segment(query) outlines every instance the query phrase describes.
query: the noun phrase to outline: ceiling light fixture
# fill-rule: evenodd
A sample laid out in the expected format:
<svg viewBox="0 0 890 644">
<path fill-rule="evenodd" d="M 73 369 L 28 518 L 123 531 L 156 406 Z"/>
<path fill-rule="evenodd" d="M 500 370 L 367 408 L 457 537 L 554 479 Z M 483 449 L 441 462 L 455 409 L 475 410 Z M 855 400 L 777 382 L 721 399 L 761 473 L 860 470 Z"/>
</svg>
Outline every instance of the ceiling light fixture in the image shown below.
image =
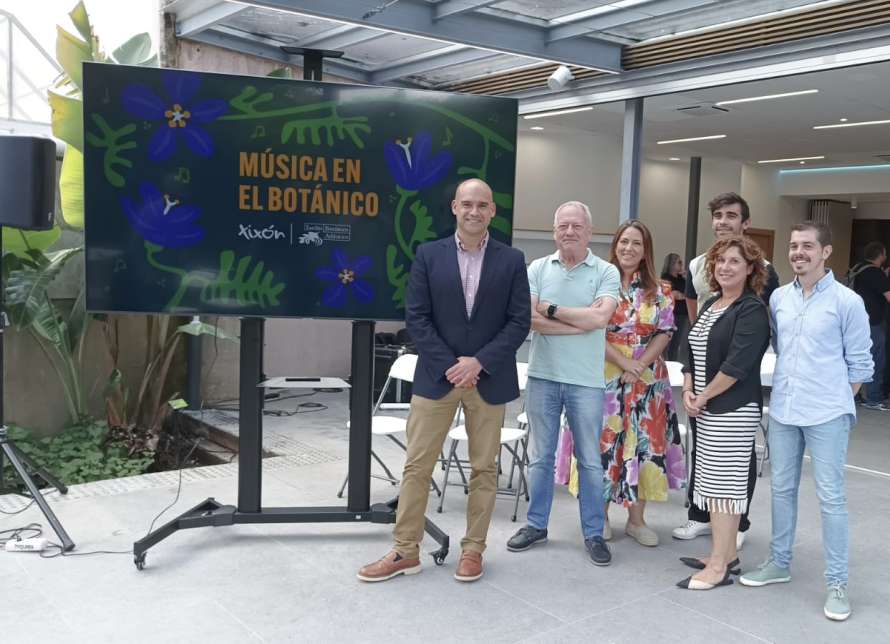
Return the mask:
<svg viewBox="0 0 890 644">
<path fill-rule="evenodd" d="M 890 164 L 880 164 L 876 165 L 858 165 L 848 166 L 826 167 L 805 168 L 793 169 L 786 169 L 778 170 L 780 174 L 822 173 L 839 172 L 863 171 L 880 170 L 885 171 L 890 169 Z"/>
<path fill-rule="evenodd" d="M 727 134 L 720 134 L 718 135 L 712 135 L 706 136 L 685 138 L 668 140 L 658 141 L 657 143 L 658 145 L 687 142 L 709 140 L 713 140 L 726 138 Z"/>
<path fill-rule="evenodd" d="M 540 126 L 534 126 L 530 127 L 530 130 L 539 131 L 545 130 L 544 129 L 544 128 Z"/>
<path fill-rule="evenodd" d="M 807 90 L 759 96 L 721 101 L 715 103 L 716 106 L 720 106 L 743 103 L 759 101 L 776 99 L 797 96 L 818 93 L 819 89 L 811 89 Z"/>
<path fill-rule="evenodd" d="M 534 119 L 578 112 L 593 110 L 593 106 L 582 106 L 584 107 L 571 108 L 528 114 L 523 116 L 524 119 Z"/>
<path fill-rule="evenodd" d="M 820 160 L 825 158 L 824 154 L 819 156 L 812 156 L 789 158 L 777 159 L 765 160 L 761 160 L 756 163 L 760 164 L 783 163 L 798 161 L 803 162 L 810 160 Z"/>
<path fill-rule="evenodd" d="M 680 161 L 681 159 L 677 157 L 671 157 L 670 156 L 669 161 Z"/>
<path fill-rule="evenodd" d="M 823 129 L 828 129 L 850 127 L 873 125 L 890 124 L 890 120 L 876 120 L 872 121 L 852 122 L 847 122 L 835 124 L 821 125 L 815 126 L 812 128 L 818 130 Z"/>
<path fill-rule="evenodd" d="M 845 117 L 843 117 L 838 120 L 841 122 L 846 122 L 849 120 Z"/>
</svg>

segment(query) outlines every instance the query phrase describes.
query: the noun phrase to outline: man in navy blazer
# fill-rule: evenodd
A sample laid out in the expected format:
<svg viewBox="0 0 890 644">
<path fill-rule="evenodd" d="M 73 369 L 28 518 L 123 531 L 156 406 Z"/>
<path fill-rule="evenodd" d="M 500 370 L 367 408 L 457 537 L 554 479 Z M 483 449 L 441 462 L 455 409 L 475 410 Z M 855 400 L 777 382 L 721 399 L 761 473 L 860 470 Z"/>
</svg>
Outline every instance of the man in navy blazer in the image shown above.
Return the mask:
<svg viewBox="0 0 890 644">
<path fill-rule="evenodd" d="M 467 514 L 467 532 L 461 543 L 462 553 L 455 576 L 458 581 L 474 581 L 482 576 L 482 554 L 497 492 L 497 456 L 506 403 L 519 397 L 516 352 L 529 333 L 531 316 L 529 287 L 523 253 L 489 237 L 488 226 L 496 211 L 491 188 L 480 179 L 470 179 L 458 185 L 452 205 L 457 229 L 455 235 L 419 246 L 412 266 L 406 302 L 406 327 L 419 352 L 407 429 L 407 455 L 401 484 L 393 550 L 381 559 L 360 569 L 357 577 L 364 581 L 383 581 L 399 575 L 420 573 L 419 546 L 423 536 L 430 479 L 459 404 L 465 410 L 471 469 Z"/>
</svg>

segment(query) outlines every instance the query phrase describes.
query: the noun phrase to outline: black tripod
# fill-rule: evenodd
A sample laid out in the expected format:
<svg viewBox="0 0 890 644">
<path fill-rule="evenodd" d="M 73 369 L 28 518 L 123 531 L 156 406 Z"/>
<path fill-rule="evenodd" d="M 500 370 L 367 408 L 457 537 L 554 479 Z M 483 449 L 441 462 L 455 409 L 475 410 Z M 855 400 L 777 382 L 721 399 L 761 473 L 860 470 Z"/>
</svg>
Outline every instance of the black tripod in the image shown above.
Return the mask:
<svg viewBox="0 0 890 644">
<path fill-rule="evenodd" d="M 7 319 L 3 306 L 4 285 L 0 279 L 0 491 L 5 490 L 4 469 L 4 458 L 8 459 L 10 463 L 27 488 L 31 497 L 37 504 L 60 540 L 63 552 L 72 550 L 75 546 L 70 538 L 42 495 L 31 474 L 36 474 L 46 483 L 54 487 L 62 494 L 67 493 L 67 487 L 45 469 L 37 465 L 21 452 L 9 438 L 4 419 L 3 394 L 4 390 L 4 358 L 3 347 L 4 331 L 7 325 Z M 2 227 L 0 227 L 0 244 L 2 244 Z"/>
</svg>

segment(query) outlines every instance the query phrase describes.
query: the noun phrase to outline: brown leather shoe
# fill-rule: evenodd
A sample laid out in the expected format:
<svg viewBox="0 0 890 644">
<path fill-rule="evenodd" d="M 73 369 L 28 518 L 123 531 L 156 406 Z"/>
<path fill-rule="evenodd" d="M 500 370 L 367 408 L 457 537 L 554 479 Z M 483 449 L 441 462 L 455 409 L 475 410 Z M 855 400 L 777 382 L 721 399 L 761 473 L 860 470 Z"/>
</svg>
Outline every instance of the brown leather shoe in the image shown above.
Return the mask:
<svg viewBox="0 0 890 644">
<path fill-rule="evenodd" d="M 469 550 L 463 550 L 454 576 L 456 580 L 463 582 L 471 582 L 477 580 L 482 577 L 483 573 L 482 555 L 477 552 Z"/>
<path fill-rule="evenodd" d="M 362 567 L 357 574 L 357 579 L 367 582 L 378 582 L 388 580 L 399 575 L 412 575 L 421 572 L 422 568 L 419 558 L 408 559 L 403 557 L 393 550 L 386 555 L 381 559 L 375 562 Z"/>
</svg>

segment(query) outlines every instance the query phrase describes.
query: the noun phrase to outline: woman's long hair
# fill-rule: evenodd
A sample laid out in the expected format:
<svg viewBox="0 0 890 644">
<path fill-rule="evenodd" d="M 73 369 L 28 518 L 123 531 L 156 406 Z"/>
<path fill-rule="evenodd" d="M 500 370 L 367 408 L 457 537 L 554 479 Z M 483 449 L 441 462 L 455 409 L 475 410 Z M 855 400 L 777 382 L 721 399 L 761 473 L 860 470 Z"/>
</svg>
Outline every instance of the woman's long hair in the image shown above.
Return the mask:
<svg viewBox="0 0 890 644">
<path fill-rule="evenodd" d="M 621 273 L 622 269 L 618 261 L 616 252 L 618 241 L 627 229 L 634 228 L 640 232 L 643 242 L 643 254 L 638 269 L 641 287 L 644 293 L 644 301 L 651 302 L 656 298 L 659 286 L 654 267 L 652 237 L 648 228 L 638 220 L 628 220 L 619 226 L 611 242 L 609 260 Z"/>
<path fill-rule="evenodd" d="M 681 259 L 678 253 L 669 253 L 665 258 L 661 273 L 661 278 L 668 280 L 673 277 L 672 272 L 674 265 L 677 261 Z"/>
</svg>

